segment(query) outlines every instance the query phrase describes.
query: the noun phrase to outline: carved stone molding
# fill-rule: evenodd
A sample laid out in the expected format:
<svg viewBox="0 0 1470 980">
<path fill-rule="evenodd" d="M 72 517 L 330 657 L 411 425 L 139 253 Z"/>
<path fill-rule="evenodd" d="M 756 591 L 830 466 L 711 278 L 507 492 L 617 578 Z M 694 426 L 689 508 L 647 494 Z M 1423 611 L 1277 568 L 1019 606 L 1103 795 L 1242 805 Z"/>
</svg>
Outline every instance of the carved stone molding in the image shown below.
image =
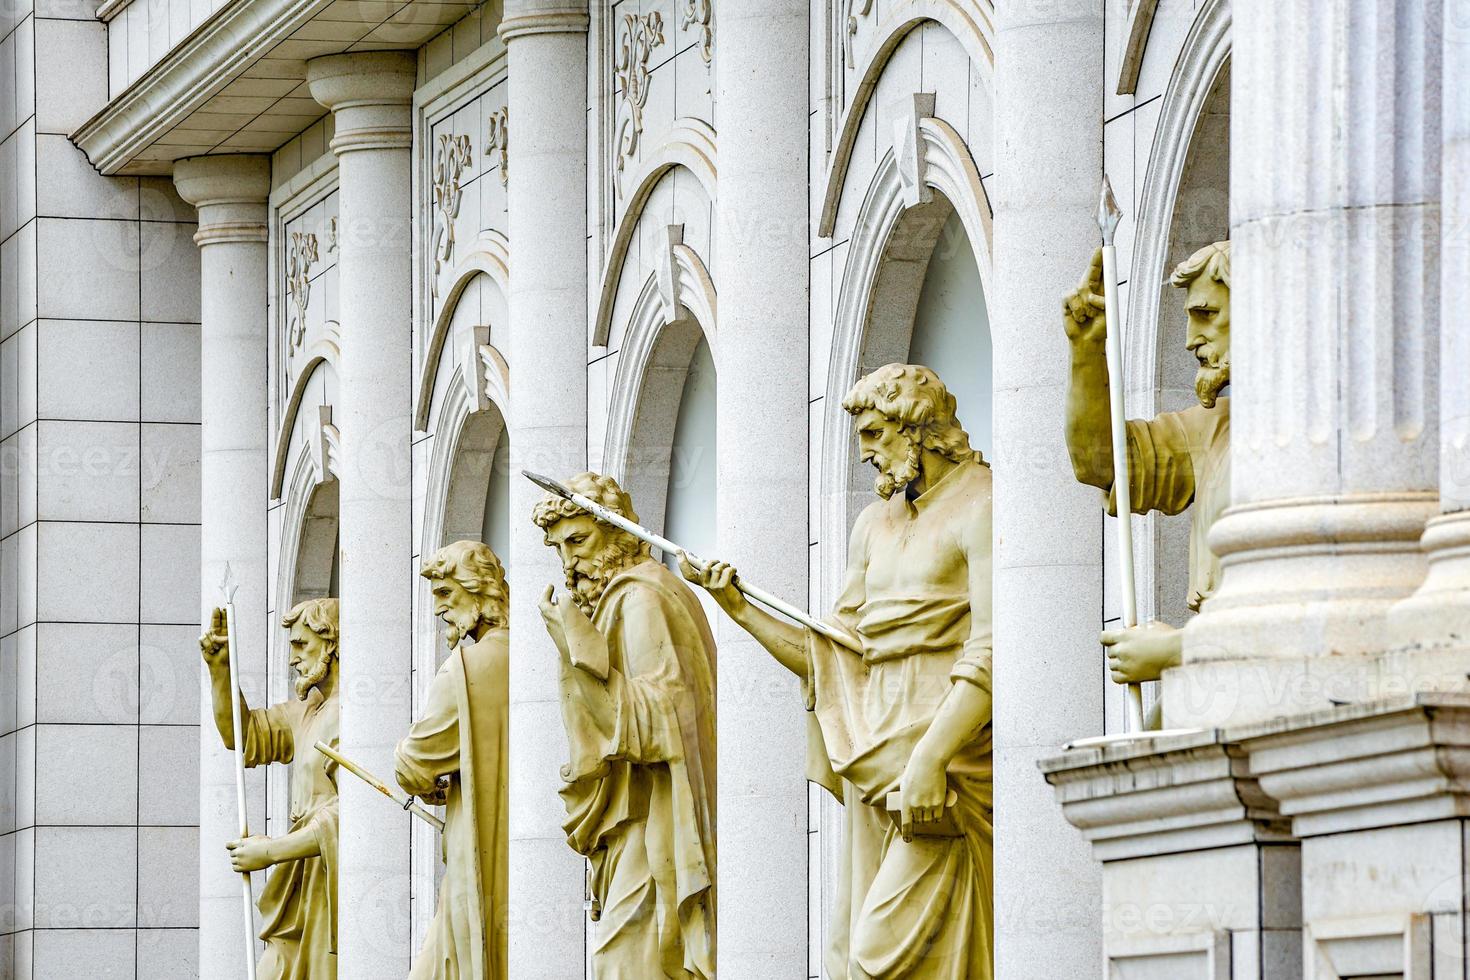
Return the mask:
<svg viewBox="0 0 1470 980">
<path fill-rule="evenodd" d="M 462 198 L 461 178 L 464 170 L 472 161 L 471 141 L 468 135 L 445 133 L 438 136 L 432 174 L 432 191 L 435 214 L 435 222 L 432 242 L 433 258 L 432 293 L 437 297 L 439 293 L 438 279 L 443 266 L 452 256 L 454 248 L 454 222 L 459 212 Z"/>
<path fill-rule="evenodd" d="M 848 0 L 847 4 L 848 12 L 844 40 L 846 56 L 846 62 L 849 67 L 855 67 L 855 60 L 854 41 L 859 28 L 860 20 L 869 16 L 873 11 L 875 0 Z"/>
<path fill-rule="evenodd" d="M 622 178 L 628 160 L 636 155 L 643 128 L 643 110 L 648 100 L 651 72 L 648 65 L 653 49 L 664 44 L 662 13 L 656 11 L 643 15 L 625 14 L 619 40 L 613 92 L 620 100 L 617 111 L 618 124 L 614 153 L 615 184 L 618 195 L 622 197 Z"/>
<path fill-rule="evenodd" d="M 328 236 L 327 249 L 329 253 L 338 251 L 339 242 L 339 217 L 335 215 L 330 218 L 328 225 Z"/>
<path fill-rule="evenodd" d="M 508 185 L 509 133 L 509 106 L 503 106 L 489 114 L 487 121 L 487 131 L 488 135 L 485 150 L 486 155 L 496 154 L 498 159 L 499 179 L 503 186 Z"/>
<path fill-rule="evenodd" d="M 292 232 L 287 271 L 287 292 L 292 304 L 292 316 L 287 328 L 287 355 L 292 357 L 304 343 L 306 332 L 306 314 L 310 299 L 310 269 L 319 259 L 318 239 L 314 233 Z"/>
<path fill-rule="evenodd" d="M 318 417 L 309 447 L 313 464 L 315 483 L 321 485 L 335 478 L 340 471 L 341 438 L 339 429 L 333 422 L 333 408 L 330 404 L 318 406 Z"/>
<path fill-rule="evenodd" d="M 687 30 L 697 26 L 701 33 L 700 55 L 707 66 L 712 63 L 714 30 L 713 23 L 713 0 L 682 0 L 680 30 Z"/>
</svg>

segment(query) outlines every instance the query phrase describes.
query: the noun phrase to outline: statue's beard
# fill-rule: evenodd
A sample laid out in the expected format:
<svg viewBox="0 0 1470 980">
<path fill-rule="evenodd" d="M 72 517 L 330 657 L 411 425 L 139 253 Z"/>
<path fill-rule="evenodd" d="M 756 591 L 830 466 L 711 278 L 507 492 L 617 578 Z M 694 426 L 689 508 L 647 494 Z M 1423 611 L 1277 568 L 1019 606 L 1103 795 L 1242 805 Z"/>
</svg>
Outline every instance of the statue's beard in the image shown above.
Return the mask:
<svg viewBox="0 0 1470 980">
<path fill-rule="evenodd" d="M 885 465 L 877 462 L 878 472 L 874 486 L 875 492 L 884 499 L 889 499 L 897 492 L 905 488 L 920 476 L 921 449 L 918 441 L 911 441 L 904 460 L 898 465 Z"/>
<path fill-rule="evenodd" d="M 446 627 L 446 641 L 450 650 L 457 647 L 463 638 L 472 634 L 480 620 L 478 616 L 471 614 L 446 612 L 441 618 Z"/>
<path fill-rule="evenodd" d="M 1195 354 L 1200 361 L 1195 380 L 1195 388 L 1198 400 L 1203 407 L 1211 409 L 1215 406 L 1220 393 L 1230 380 L 1230 366 L 1228 354 L 1218 353 L 1211 345 L 1199 349 Z"/>
<path fill-rule="evenodd" d="M 612 546 L 593 558 L 579 560 L 572 566 L 565 569 L 565 579 L 568 592 L 581 611 L 590 618 L 597 603 L 612 580 L 620 573 L 635 562 L 639 556 L 638 549 L 626 550 Z"/>
<path fill-rule="evenodd" d="M 324 656 L 308 673 L 299 674 L 295 682 L 295 691 L 299 700 L 306 700 L 309 695 L 310 691 L 326 679 L 333 659 L 333 655 Z"/>
</svg>

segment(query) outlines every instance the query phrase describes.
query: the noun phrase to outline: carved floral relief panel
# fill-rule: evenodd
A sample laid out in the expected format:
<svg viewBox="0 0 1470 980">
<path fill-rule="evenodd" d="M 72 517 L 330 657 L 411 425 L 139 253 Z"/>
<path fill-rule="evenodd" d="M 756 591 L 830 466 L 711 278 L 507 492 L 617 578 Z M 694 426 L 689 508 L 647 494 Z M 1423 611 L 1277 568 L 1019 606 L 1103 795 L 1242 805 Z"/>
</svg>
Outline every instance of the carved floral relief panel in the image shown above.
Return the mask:
<svg viewBox="0 0 1470 980">
<path fill-rule="evenodd" d="M 339 253 L 338 230 L 338 196 L 335 188 L 313 202 L 290 206 L 284 210 L 274 247 L 276 251 L 277 299 L 274 319 L 277 335 L 278 410 L 286 398 L 300 373 L 325 337 L 335 333 L 338 320 L 337 258 Z"/>
</svg>

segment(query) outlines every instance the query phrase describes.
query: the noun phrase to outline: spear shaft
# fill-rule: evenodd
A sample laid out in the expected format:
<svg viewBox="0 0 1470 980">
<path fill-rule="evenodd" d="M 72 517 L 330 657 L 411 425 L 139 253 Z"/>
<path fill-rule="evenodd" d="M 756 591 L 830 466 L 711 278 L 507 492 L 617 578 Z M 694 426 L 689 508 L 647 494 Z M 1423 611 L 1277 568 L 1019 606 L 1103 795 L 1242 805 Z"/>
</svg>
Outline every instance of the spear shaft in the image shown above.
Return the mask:
<svg viewBox="0 0 1470 980">
<path fill-rule="evenodd" d="M 433 826 L 442 833 L 445 824 L 433 812 L 410 797 L 404 797 L 395 792 L 381 779 L 364 767 L 354 762 L 324 742 L 318 740 L 314 746 L 317 751 L 363 781 L 399 806 Z"/>
<path fill-rule="evenodd" d="M 235 586 L 227 564 L 223 585 L 226 635 L 230 646 L 228 657 L 232 702 L 231 706 L 239 835 L 242 840 L 250 836 L 246 791 L 244 743 L 238 658 L 239 647 L 234 602 Z M 257 970 L 255 955 L 256 936 L 252 877 L 249 871 L 241 873 L 243 914 L 246 954 L 246 973 L 248 980 L 256 980 Z"/>
</svg>

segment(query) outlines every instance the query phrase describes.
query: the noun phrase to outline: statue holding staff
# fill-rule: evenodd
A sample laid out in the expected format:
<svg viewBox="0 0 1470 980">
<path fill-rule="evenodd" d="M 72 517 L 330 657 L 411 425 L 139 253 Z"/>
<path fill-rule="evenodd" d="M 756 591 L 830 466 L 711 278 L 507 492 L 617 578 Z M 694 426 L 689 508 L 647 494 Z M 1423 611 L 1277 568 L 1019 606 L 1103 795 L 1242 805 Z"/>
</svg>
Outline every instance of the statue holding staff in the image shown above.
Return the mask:
<svg viewBox="0 0 1470 980">
<path fill-rule="evenodd" d="M 1131 509 L 1140 514 L 1155 510 L 1174 516 L 1191 507 L 1188 608 L 1194 611 L 1214 592 L 1220 577 L 1219 561 L 1208 545 L 1208 532 L 1229 502 L 1229 398 L 1220 396 L 1230 379 L 1230 241 L 1220 241 L 1198 250 L 1174 270 L 1170 283 L 1185 289 L 1186 345 L 1200 363 L 1194 384 L 1199 404 L 1178 412 L 1163 413 L 1152 419 L 1126 421 Z M 1071 371 L 1066 413 L 1066 440 L 1077 480 L 1106 491 L 1108 511 L 1115 512 L 1113 453 L 1109 428 L 1109 375 L 1103 348 L 1107 327 L 1100 252 L 1095 254 L 1081 285 L 1064 302 L 1063 321 L 1071 347 Z M 1165 669 L 1181 664 L 1181 629 L 1153 621 L 1130 629 L 1103 631 L 1101 641 L 1108 650 L 1111 675 L 1118 684 L 1158 680 Z"/>
<path fill-rule="evenodd" d="M 445 624 L 449 654 L 431 683 L 423 711 L 395 752 L 396 781 L 407 793 L 447 807 L 440 850 L 445 864 L 436 911 L 423 947 L 410 972 L 410 980 L 503 980 L 507 977 L 508 829 L 508 592 L 502 565 L 491 549 L 479 541 L 459 541 L 443 547 L 425 563 L 420 574 L 429 581 L 434 612 Z"/>
<path fill-rule="evenodd" d="M 591 961 L 594 977 L 709 980 L 715 976 L 716 847 L 715 645 L 699 599 L 677 576 L 651 557 L 649 546 L 627 531 L 602 522 L 570 500 L 553 493 L 537 505 L 532 516 L 562 560 L 568 592 L 558 598 L 550 585 L 540 601 L 540 611 L 560 654 L 561 703 L 571 759 L 562 770 L 568 844 L 591 861 L 592 916 L 598 923 Z M 569 489 L 636 523 L 631 499 L 612 478 L 588 472 L 567 481 Z"/>
<path fill-rule="evenodd" d="M 238 705 L 242 719 L 245 766 L 252 767 L 277 763 L 291 765 L 290 830 L 280 837 L 252 836 L 227 843 L 230 862 L 238 873 L 275 867 L 258 901 L 265 949 L 257 972 L 261 980 L 333 980 L 336 975 L 336 862 L 338 831 L 336 765 L 311 749 L 316 741 L 337 744 L 339 720 L 338 599 L 326 598 L 300 602 L 282 619 L 289 634 L 290 664 L 296 673 L 296 700 L 252 710 L 241 695 Z M 233 695 L 229 667 L 230 653 L 225 611 L 216 608 L 200 646 L 210 677 L 215 722 L 225 746 L 233 749 Z"/>
<path fill-rule="evenodd" d="M 716 561 L 700 566 L 683 555 L 682 572 L 709 590 L 723 610 L 801 680 L 815 721 L 809 775 L 845 803 L 845 856 L 825 966 L 828 976 L 880 980 L 991 980 L 993 969 L 991 746 L 991 474 L 956 419 L 954 398 L 932 370 L 918 365 L 890 364 L 861 379 L 845 396 L 842 407 L 855 418 L 861 459 L 877 467 L 876 500 L 861 513 L 851 534 L 847 573 L 836 608 L 826 622 L 844 633 L 847 644 L 774 616 L 745 600 L 731 565 Z"/>
</svg>

